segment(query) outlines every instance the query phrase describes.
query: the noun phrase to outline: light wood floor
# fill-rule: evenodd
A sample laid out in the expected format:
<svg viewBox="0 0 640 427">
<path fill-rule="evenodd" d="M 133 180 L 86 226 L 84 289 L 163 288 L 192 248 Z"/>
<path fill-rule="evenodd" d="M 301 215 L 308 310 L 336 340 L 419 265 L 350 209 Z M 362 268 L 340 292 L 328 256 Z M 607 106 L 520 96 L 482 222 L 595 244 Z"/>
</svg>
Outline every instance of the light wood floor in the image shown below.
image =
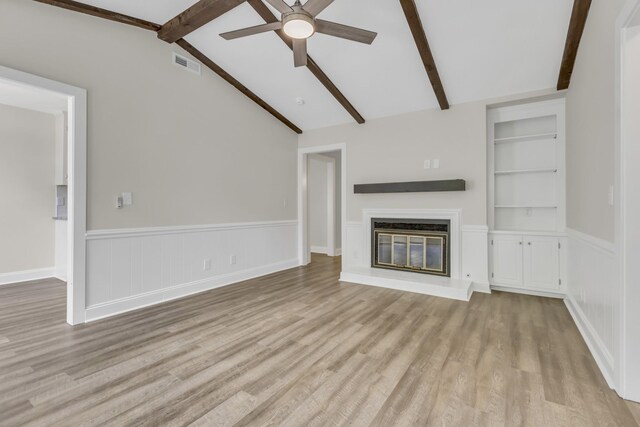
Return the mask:
<svg viewBox="0 0 640 427">
<path fill-rule="evenodd" d="M 469 303 L 338 282 L 339 260 L 314 255 L 312 266 L 287 271 L 87 325 L 72 327 L 65 325 L 65 291 L 62 282 L 46 281 L 0 287 L 0 425 L 203 425 L 267 425 L 282 426 L 349 425 L 548 426 L 637 425 L 629 406 L 608 389 L 562 301 L 503 293 L 476 294 Z"/>
</svg>

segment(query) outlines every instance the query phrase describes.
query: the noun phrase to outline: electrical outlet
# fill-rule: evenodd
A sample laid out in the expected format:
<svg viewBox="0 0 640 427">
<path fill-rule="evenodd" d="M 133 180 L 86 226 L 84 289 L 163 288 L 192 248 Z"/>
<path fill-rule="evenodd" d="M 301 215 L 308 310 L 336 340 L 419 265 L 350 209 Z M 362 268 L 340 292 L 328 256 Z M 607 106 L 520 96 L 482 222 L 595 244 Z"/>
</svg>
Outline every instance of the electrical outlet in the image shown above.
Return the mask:
<svg viewBox="0 0 640 427">
<path fill-rule="evenodd" d="M 132 205 L 132 193 L 130 192 L 124 192 L 126 193 L 122 193 L 123 204 L 127 206 Z"/>
<path fill-rule="evenodd" d="M 432 162 L 432 167 L 435 169 L 439 169 L 440 167 L 440 159 L 434 159 Z"/>
<path fill-rule="evenodd" d="M 235 265 L 237 261 L 236 255 L 231 255 L 229 260 L 230 264 L 231 265 Z"/>
<path fill-rule="evenodd" d="M 423 165 L 424 169 L 430 169 L 431 167 L 431 160 L 427 159 L 428 160 L 424 160 L 424 164 Z"/>
<path fill-rule="evenodd" d="M 117 209 L 121 209 L 123 206 L 123 198 L 120 196 L 116 198 L 116 207 Z"/>
<path fill-rule="evenodd" d="M 212 267 L 212 260 L 210 259 L 205 259 L 203 262 L 203 271 L 210 271 Z"/>
</svg>

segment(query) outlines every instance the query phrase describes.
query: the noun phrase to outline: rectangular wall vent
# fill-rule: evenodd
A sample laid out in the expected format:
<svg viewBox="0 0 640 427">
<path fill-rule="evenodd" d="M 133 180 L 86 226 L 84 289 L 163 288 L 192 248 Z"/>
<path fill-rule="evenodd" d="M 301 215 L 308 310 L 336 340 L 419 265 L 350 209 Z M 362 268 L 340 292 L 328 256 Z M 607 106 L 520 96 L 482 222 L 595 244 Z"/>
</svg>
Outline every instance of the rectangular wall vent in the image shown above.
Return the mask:
<svg viewBox="0 0 640 427">
<path fill-rule="evenodd" d="M 197 62 L 189 59 L 174 52 L 173 55 L 173 61 L 174 65 L 181 67 L 199 75 L 201 74 L 201 65 Z"/>
</svg>

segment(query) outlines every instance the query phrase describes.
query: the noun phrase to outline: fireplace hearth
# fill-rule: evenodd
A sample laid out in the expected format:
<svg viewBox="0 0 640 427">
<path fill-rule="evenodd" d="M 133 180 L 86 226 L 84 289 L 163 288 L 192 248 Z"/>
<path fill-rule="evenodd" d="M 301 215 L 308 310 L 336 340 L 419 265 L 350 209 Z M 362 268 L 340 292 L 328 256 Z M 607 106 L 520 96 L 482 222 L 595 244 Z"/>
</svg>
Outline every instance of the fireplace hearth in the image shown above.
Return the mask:
<svg viewBox="0 0 640 427">
<path fill-rule="evenodd" d="M 408 271 L 418 273 L 450 277 L 450 249 L 449 245 L 450 231 L 450 220 L 371 218 L 371 245 L 371 266 L 377 268 Z"/>
</svg>

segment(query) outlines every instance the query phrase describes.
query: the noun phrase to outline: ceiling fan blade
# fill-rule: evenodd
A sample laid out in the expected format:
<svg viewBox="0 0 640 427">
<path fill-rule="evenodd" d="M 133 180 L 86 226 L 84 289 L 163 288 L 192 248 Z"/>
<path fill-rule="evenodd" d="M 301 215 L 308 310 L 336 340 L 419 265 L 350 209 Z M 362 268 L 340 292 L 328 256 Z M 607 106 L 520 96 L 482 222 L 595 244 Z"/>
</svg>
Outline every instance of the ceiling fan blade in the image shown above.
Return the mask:
<svg viewBox="0 0 640 427">
<path fill-rule="evenodd" d="M 295 67 L 307 66 L 307 39 L 293 39 L 294 63 Z"/>
<path fill-rule="evenodd" d="M 270 31 L 275 30 L 279 30 L 282 26 L 281 22 L 277 22 L 269 23 L 256 26 L 233 31 L 220 34 L 220 36 L 227 40 L 230 40 L 242 37 L 253 35 Z"/>
<path fill-rule="evenodd" d="M 293 10 L 289 5 L 282 0 L 265 0 L 282 14 L 290 12 L 294 11 Z"/>
<path fill-rule="evenodd" d="M 377 36 L 376 32 L 361 29 L 333 22 L 316 19 L 315 22 L 315 28 L 316 32 L 325 34 L 367 44 L 371 44 Z"/>
<path fill-rule="evenodd" d="M 333 2 L 335 0 L 309 0 L 304 4 L 303 9 L 310 14 L 315 17 Z"/>
</svg>

